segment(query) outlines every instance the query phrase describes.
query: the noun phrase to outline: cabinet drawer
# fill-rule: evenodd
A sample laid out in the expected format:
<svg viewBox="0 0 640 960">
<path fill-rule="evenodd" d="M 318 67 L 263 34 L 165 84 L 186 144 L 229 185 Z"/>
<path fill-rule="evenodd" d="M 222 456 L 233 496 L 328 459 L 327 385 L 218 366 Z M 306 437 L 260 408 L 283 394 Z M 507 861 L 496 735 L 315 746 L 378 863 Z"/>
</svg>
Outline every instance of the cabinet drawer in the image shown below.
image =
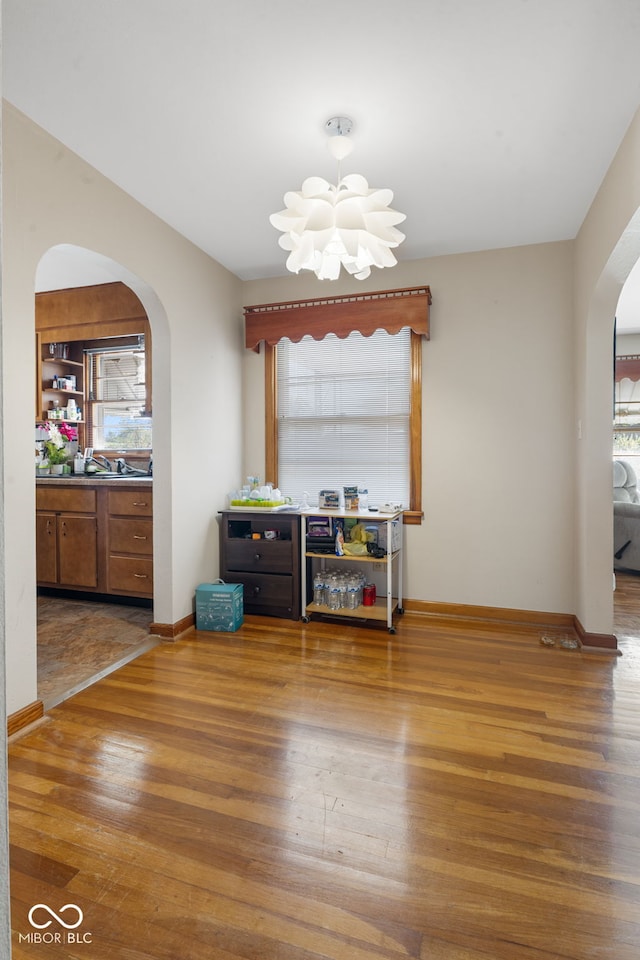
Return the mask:
<svg viewBox="0 0 640 960">
<path fill-rule="evenodd" d="M 244 588 L 244 605 L 245 611 L 261 612 L 268 612 L 269 608 L 277 608 L 281 610 L 292 609 L 294 600 L 292 577 L 266 574 L 238 572 L 234 571 L 227 576 L 227 582 L 242 583 Z"/>
<path fill-rule="evenodd" d="M 120 518 L 109 517 L 109 553 L 116 553 L 139 554 L 151 556 L 153 552 L 153 520 Z"/>
<path fill-rule="evenodd" d="M 153 592 L 153 560 L 141 558 L 110 556 L 108 566 L 109 591 L 115 593 L 129 593 L 141 596 L 151 596 Z"/>
<path fill-rule="evenodd" d="M 81 513 L 96 513 L 96 489 L 68 488 L 48 486 L 36 486 L 36 509 L 49 511 Z"/>
<path fill-rule="evenodd" d="M 225 564 L 227 569 L 243 571 L 263 571 L 267 573 L 291 573 L 293 559 L 291 541 L 245 540 L 235 540 L 231 539 L 225 543 Z"/>
<path fill-rule="evenodd" d="M 131 516 L 152 516 L 152 490 L 148 488 L 144 488 L 139 490 L 121 490 L 109 489 L 108 494 L 108 511 L 110 515 Z"/>
</svg>

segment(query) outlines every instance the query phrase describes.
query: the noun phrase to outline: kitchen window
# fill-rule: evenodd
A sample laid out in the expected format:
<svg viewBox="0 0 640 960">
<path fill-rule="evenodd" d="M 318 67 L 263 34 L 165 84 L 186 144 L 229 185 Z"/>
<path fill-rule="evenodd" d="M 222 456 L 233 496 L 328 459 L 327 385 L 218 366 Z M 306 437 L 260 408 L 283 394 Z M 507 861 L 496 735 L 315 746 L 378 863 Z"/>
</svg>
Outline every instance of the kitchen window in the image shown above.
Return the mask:
<svg viewBox="0 0 640 960">
<path fill-rule="evenodd" d="M 88 445 L 97 450 L 116 450 L 122 452 L 152 449 L 152 420 L 147 401 L 146 360 L 144 337 L 139 335 L 133 343 L 106 345 L 85 350 L 88 373 L 88 396 L 85 402 L 88 416 Z"/>
</svg>

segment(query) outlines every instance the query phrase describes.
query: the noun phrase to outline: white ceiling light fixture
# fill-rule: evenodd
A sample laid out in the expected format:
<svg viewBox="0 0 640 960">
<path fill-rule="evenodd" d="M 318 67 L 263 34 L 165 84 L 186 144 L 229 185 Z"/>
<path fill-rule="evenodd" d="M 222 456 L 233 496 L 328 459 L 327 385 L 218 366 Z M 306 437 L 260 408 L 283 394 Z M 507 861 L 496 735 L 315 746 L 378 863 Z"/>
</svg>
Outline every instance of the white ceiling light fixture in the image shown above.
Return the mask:
<svg viewBox="0 0 640 960">
<path fill-rule="evenodd" d="M 366 179 L 358 174 L 340 175 L 340 162 L 351 152 L 353 144 L 348 135 L 352 128 L 352 120 L 344 117 L 334 117 L 327 121 L 325 129 L 329 136 L 329 150 L 338 162 L 338 182 L 336 187 L 318 176 L 306 178 L 300 191 L 288 191 L 284 197 L 286 209 L 270 216 L 271 225 L 283 232 L 278 245 L 290 252 L 286 264 L 289 271 L 312 270 L 319 279 L 338 279 L 341 266 L 358 279 L 368 278 L 372 265 L 381 268 L 393 266 L 398 262 L 390 249 L 396 247 L 406 238 L 395 226 L 406 219 L 405 215 L 388 207 L 393 199 L 392 190 L 370 188 Z"/>
</svg>

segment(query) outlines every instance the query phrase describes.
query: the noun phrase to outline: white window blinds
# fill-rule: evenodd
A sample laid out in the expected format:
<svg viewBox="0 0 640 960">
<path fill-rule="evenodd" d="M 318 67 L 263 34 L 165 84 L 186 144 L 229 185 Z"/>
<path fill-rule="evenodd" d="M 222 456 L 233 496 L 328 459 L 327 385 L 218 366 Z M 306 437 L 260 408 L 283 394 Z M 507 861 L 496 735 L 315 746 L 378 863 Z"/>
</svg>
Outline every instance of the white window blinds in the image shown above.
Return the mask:
<svg viewBox="0 0 640 960">
<path fill-rule="evenodd" d="M 126 451 L 152 448 L 152 421 L 146 409 L 145 357 L 144 342 L 141 337 L 137 347 L 116 346 L 85 351 L 89 358 L 89 397 L 86 403 L 89 409 L 89 444 L 98 449 Z"/>
<path fill-rule="evenodd" d="M 380 329 L 368 337 L 354 331 L 342 340 L 331 333 L 319 342 L 307 335 L 296 344 L 285 338 L 277 344 L 278 484 L 285 494 L 297 497 L 307 490 L 314 498 L 321 489 L 361 483 L 369 489 L 369 503 L 398 502 L 408 508 L 410 493 L 411 330 L 407 327 L 394 335 Z"/>
</svg>

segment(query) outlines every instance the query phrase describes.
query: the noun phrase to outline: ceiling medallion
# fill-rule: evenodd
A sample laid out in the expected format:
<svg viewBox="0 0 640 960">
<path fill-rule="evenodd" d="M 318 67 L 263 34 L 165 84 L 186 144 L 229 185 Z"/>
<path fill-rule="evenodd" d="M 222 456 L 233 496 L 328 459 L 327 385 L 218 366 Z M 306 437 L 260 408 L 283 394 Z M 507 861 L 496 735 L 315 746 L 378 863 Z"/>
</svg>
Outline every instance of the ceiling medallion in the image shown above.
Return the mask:
<svg viewBox="0 0 640 960">
<path fill-rule="evenodd" d="M 341 266 L 358 280 L 368 278 L 372 266 L 380 268 L 393 266 L 398 262 L 390 249 L 398 246 L 406 236 L 395 227 L 407 218 L 389 207 L 394 195 L 390 189 L 370 188 L 364 176 L 358 174 L 340 175 L 340 162 L 352 151 L 353 143 L 348 137 L 353 121 L 344 117 L 335 117 L 326 122 L 325 129 L 329 136 L 328 148 L 338 163 L 337 187 L 319 176 L 305 178 L 300 191 L 289 191 L 284 195 L 285 209 L 270 216 L 271 225 L 283 232 L 278 244 L 290 253 L 285 264 L 290 271 L 312 270 L 319 279 L 338 279 Z"/>
</svg>

